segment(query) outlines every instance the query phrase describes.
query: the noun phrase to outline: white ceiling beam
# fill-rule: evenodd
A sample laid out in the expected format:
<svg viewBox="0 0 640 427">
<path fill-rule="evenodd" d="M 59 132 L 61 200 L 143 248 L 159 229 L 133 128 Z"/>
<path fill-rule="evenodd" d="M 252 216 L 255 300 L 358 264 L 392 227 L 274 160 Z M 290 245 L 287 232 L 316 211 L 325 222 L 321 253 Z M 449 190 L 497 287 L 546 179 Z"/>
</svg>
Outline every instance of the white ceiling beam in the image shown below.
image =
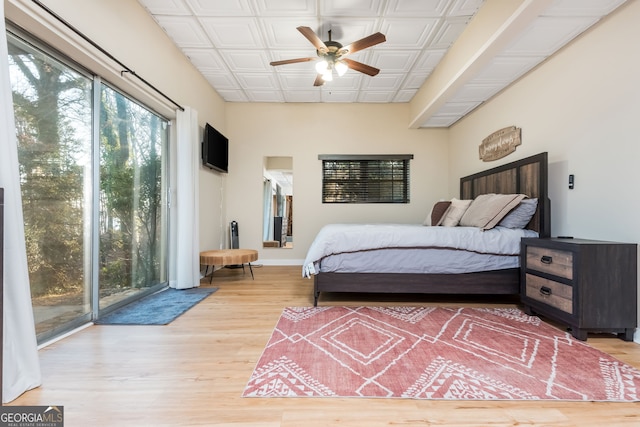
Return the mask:
<svg viewBox="0 0 640 427">
<path fill-rule="evenodd" d="M 419 128 L 449 100 L 460 88 L 474 77 L 520 33 L 525 30 L 554 0 L 487 0 L 439 64 L 410 102 L 410 128 Z"/>
</svg>

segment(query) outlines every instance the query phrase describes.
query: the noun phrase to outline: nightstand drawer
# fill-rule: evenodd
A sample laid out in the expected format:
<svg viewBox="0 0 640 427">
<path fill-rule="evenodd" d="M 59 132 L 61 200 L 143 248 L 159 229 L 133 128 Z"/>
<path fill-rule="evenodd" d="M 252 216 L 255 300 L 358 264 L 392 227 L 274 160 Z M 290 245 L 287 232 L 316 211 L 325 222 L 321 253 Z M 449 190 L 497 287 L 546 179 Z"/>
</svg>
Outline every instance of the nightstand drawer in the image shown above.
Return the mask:
<svg viewBox="0 0 640 427">
<path fill-rule="evenodd" d="M 573 311 L 573 290 L 571 286 L 556 282 L 530 274 L 526 274 L 526 296 L 533 299 L 544 303 L 572 315 Z"/>
<path fill-rule="evenodd" d="M 572 280 L 573 278 L 573 253 L 569 251 L 558 250 L 534 246 L 527 246 L 526 261 L 526 268 L 554 275 Z"/>
</svg>

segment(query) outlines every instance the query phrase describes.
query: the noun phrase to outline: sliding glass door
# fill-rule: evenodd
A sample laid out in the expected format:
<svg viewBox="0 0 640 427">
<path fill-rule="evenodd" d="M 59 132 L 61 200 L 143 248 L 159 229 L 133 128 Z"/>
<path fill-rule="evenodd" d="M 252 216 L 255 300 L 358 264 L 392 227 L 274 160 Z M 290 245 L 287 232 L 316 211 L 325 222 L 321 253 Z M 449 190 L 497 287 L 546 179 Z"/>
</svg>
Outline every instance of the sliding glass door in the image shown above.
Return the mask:
<svg viewBox="0 0 640 427">
<path fill-rule="evenodd" d="M 18 152 L 28 264 L 37 335 L 44 336 L 55 334 L 64 324 L 89 320 L 91 313 L 90 297 L 91 291 L 88 269 L 90 262 L 90 206 L 91 182 L 92 78 L 71 69 L 56 59 L 36 49 L 22 40 L 8 35 L 9 60 L 18 142 Z"/>
<path fill-rule="evenodd" d="M 100 149 L 99 168 L 100 172 L 99 211 L 99 256 L 100 310 L 106 308 L 166 282 L 166 263 L 163 256 L 166 242 L 166 228 L 164 219 L 163 202 L 163 149 L 167 144 L 168 122 L 109 87 L 102 84 L 100 96 Z"/>
<path fill-rule="evenodd" d="M 36 42 L 8 32 L 9 61 L 16 125 L 28 264 L 37 336 L 41 342 L 97 317 L 119 305 L 166 285 L 167 214 L 163 197 L 167 178 L 166 156 L 169 131 L 167 120 L 102 83 L 99 78 L 74 66 Z"/>
</svg>

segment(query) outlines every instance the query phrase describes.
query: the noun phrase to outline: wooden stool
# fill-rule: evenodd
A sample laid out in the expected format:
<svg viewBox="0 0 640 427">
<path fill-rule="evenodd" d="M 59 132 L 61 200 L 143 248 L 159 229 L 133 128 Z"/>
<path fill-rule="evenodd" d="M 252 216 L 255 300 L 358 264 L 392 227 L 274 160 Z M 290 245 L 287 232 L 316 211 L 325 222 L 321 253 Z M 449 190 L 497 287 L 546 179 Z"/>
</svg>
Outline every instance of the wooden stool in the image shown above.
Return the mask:
<svg viewBox="0 0 640 427">
<path fill-rule="evenodd" d="M 205 278 L 207 274 L 209 266 L 213 266 L 213 270 L 211 274 L 210 283 L 212 282 L 213 275 L 213 271 L 215 271 L 215 265 L 220 265 L 220 266 L 241 264 L 244 272 L 244 264 L 248 263 L 253 280 L 254 278 L 251 262 L 258 260 L 258 254 L 257 250 L 247 249 L 223 249 L 219 250 L 212 250 L 200 252 L 200 265 L 206 265 Z"/>
</svg>

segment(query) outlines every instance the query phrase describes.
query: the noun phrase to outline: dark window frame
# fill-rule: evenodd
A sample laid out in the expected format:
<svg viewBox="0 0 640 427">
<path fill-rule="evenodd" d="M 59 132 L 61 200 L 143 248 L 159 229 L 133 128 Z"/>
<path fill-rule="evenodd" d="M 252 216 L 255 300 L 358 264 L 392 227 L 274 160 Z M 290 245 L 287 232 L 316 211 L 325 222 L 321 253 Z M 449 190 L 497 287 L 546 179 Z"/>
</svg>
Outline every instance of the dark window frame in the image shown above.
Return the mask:
<svg viewBox="0 0 640 427">
<path fill-rule="evenodd" d="M 319 155 L 318 159 L 322 161 L 322 203 L 356 203 L 360 204 L 377 203 L 406 204 L 410 202 L 410 162 L 413 158 L 413 154 L 390 154 L 386 155 Z"/>
</svg>

